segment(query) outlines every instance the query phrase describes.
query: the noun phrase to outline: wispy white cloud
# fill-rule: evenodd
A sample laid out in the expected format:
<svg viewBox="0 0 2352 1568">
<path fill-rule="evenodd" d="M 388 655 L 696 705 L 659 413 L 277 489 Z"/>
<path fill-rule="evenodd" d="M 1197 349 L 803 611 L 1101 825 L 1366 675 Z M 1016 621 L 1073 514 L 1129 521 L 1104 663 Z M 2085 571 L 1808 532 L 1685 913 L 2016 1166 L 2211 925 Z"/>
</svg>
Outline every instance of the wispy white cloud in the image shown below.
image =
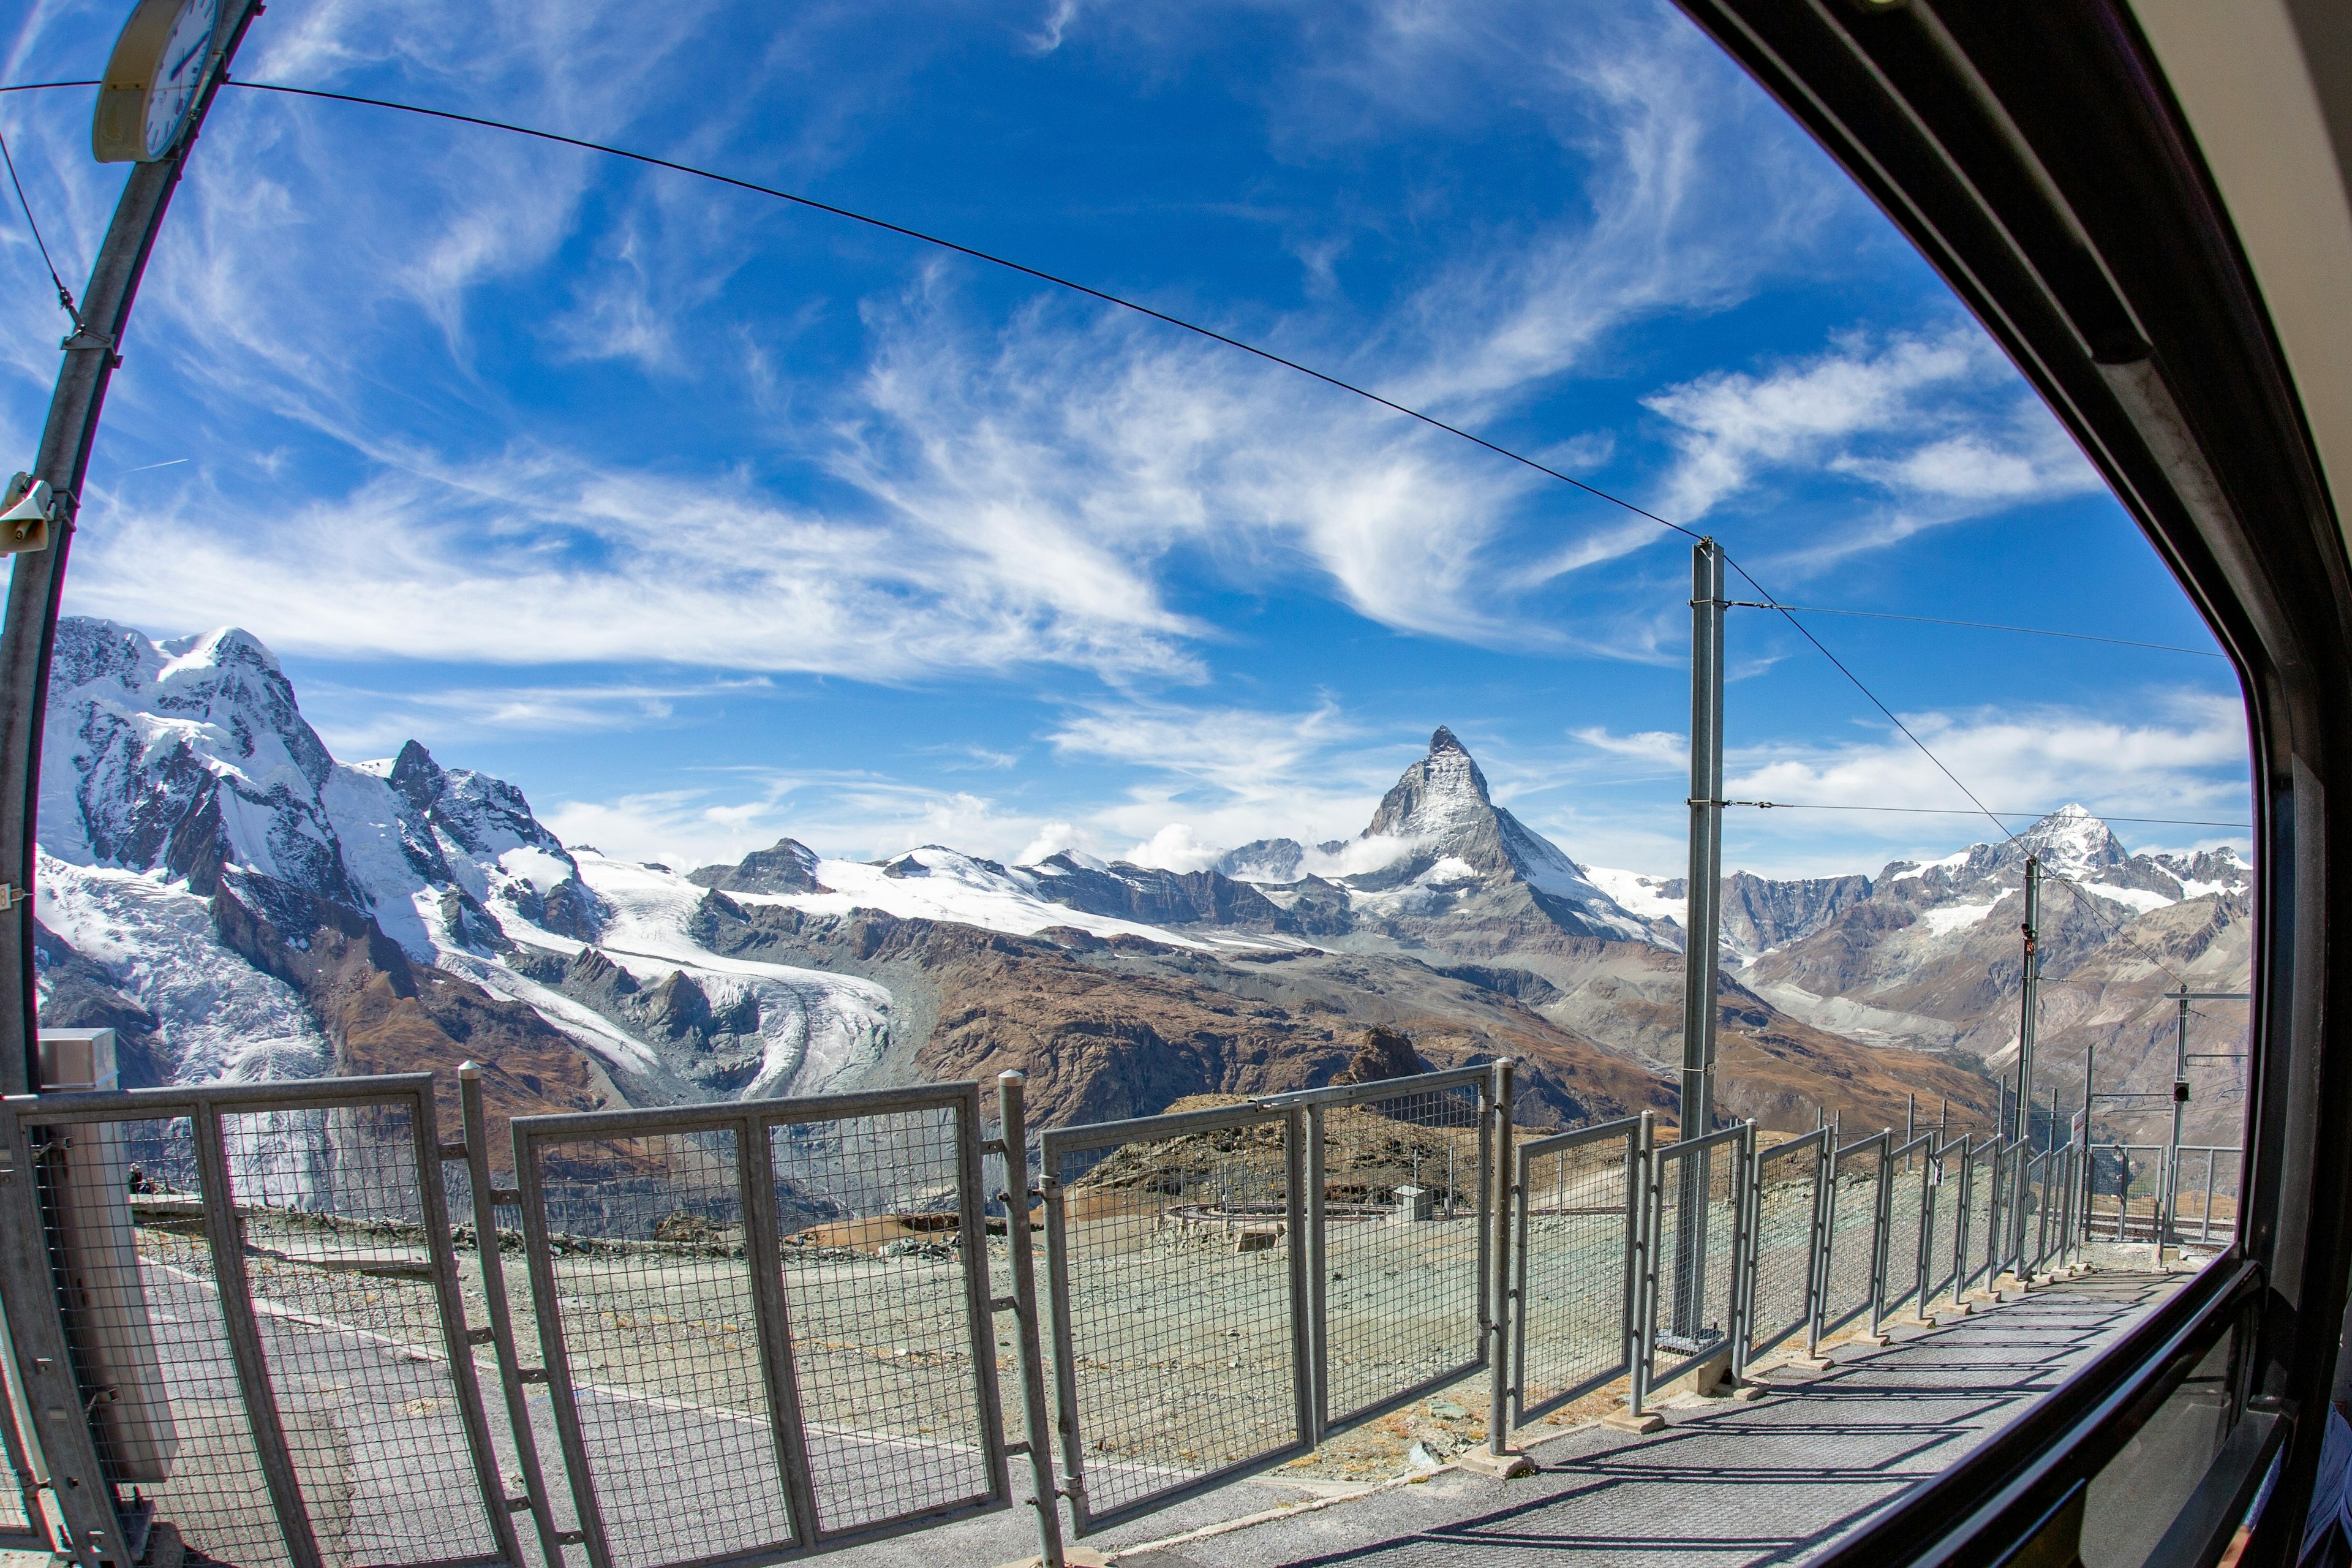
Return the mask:
<svg viewBox="0 0 2352 1568">
<path fill-rule="evenodd" d="M 387 754 L 411 738 L 435 748 L 487 737 L 523 734 L 617 732 L 657 725 L 674 718 L 679 704 L 772 693 L 773 686 L 762 678 L 683 682 L 629 681 L 550 685 L 464 687 L 416 691 L 384 691 L 328 680 L 305 680 L 300 694 L 306 714 L 333 753 L 346 759 Z"/>
<path fill-rule="evenodd" d="M 2045 811 L 2070 800 L 2127 816 L 2234 819 L 2247 808 L 2244 778 L 2247 736 L 2242 706 L 2225 696 L 2182 692 L 2168 700 L 2158 716 L 2133 722 L 2075 707 L 2005 708 L 1905 714 L 1905 721 L 1983 805 L 1998 811 Z M 1811 805 L 1970 809 L 1972 802 L 1927 755 L 1898 734 L 1884 731 L 1867 740 L 1818 746 L 1783 742 L 1731 756 L 1726 788 L 1741 796 Z"/>
<path fill-rule="evenodd" d="M 1798 548 L 1795 556 L 1816 563 L 2000 506 L 2076 494 L 2097 487 L 2097 478 L 2044 408 L 2018 384 L 2013 371 L 1974 325 L 1958 325 L 1938 333 L 1895 336 L 1878 343 L 1850 336 L 1821 354 L 1784 363 L 1764 374 L 1718 371 L 1645 397 L 1644 405 L 1672 423 L 1680 458 L 1665 482 L 1659 510 L 1678 521 L 1695 522 L 1738 496 L 1777 479 L 1831 471 L 1862 480 L 1892 506 Z"/>
</svg>

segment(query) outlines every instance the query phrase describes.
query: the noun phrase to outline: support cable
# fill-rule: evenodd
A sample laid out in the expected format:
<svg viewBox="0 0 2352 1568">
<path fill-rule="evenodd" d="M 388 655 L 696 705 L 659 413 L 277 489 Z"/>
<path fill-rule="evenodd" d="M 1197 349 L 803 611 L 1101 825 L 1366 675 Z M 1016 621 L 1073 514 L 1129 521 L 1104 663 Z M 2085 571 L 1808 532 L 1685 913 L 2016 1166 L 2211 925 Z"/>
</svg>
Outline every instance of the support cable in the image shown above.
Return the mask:
<svg viewBox="0 0 2352 1568">
<path fill-rule="evenodd" d="M 77 334 L 86 329 L 71 292 L 58 274 L 31 209 L 5 137 L 5 132 L 0 132 L 0 163 L 4 163 L 11 184 L 46 268 L 56 289 L 59 304 L 73 322 Z"/>
<path fill-rule="evenodd" d="M 1474 433 L 1328 374 L 1239 339 L 1094 287 L 933 234 L 768 185 L 627 149 L 491 119 L 369 97 L 270 83 L 228 80 L 225 86 L 385 109 L 499 131 L 601 153 L 700 178 L 857 222 L 1018 273 L 1173 326 L 1305 375 L 1458 437 L 1696 541 L 1699 533 Z"/>
</svg>

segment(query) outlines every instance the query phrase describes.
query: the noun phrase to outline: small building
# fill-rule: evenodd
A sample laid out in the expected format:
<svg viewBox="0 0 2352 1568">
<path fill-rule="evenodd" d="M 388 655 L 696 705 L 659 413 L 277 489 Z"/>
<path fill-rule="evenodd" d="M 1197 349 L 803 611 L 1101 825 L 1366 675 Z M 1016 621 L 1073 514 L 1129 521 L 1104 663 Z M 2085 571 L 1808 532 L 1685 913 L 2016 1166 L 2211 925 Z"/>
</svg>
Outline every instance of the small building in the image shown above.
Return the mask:
<svg viewBox="0 0 2352 1568">
<path fill-rule="evenodd" d="M 1396 1201 L 1390 1223 L 1402 1225 L 1432 1221 L 1434 1212 L 1434 1194 L 1432 1190 L 1417 1185 L 1405 1185 L 1395 1189 Z"/>
</svg>

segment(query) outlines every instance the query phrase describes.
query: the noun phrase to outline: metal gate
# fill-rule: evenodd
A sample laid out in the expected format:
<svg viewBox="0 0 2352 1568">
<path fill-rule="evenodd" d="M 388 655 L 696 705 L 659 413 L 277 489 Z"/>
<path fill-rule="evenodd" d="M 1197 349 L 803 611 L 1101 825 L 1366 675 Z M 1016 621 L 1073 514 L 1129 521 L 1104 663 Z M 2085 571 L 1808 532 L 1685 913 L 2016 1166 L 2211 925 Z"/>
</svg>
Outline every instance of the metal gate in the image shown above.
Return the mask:
<svg viewBox="0 0 2352 1568">
<path fill-rule="evenodd" d="M 1317 1438 L 1363 1424 L 1487 1364 L 1493 1307 L 1491 1298 L 1496 1131 L 1495 1068 L 1475 1067 L 1270 1097 L 1265 1108 L 1303 1108 L 1307 1118 L 1306 1240 Z"/>
<path fill-rule="evenodd" d="M 1103 1530 L 1313 1447 L 1314 1401 L 1307 1269 L 1307 1113 L 1304 1107 L 1252 1104 L 1046 1131 L 1042 1138 L 1055 1377 L 1064 1475 L 1077 1531 Z"/>
<path fill-rule="evenodd" d="M 1891 1132 L 1884 1131 L 1836 1151 L 1823 1202 L 1826 1208 L 1822 1289 L 1812 1338 L 1813 1343 L 1870 1312 L 1874 1329 L 1884 1268 L 1884 1248 L 1889 1196 Z"/>
<path fill-rule="evenodd" d="M 1634 1317 L 1639 1279 L 1638 1252 L 1643 1235 L 1644 1173 L 1654 1141 L 1654 1119 L 1647 1113 L 1533 1140 L 1518 1145 L 1517 1173 L 1516 1318 L 1510 1396 L 1515 1419 L 1523 1424 L 1628 1373 L 1639 1342 Z"/>
<path fill-rule="evenodd" d="M 1920 1313 L 1924 1318 L 1942 1297 L 1954 1294 L 1966 1214 L 1964 1188 L 1969 1140 L 1965 1134 L 1932 1149 L 1925 1162 L 1927 1180 L 1922 1231 L 1923 1272 L 1919 1292 Z"/>
<path fill-rule="evenodd" d="M 512 1125 L 516 1188 L 541 1369 L 520 1369 L 521 1381 L 546 1381 L 580 1537 L 593 1568 L 636 1568 L 722 1559 L 743 1564 L 887 1536 L 1010 1504 L 982 1191 L 980 1088 L 962 1084 L 789 1100 L 516 1119 Z"/>
<path fill-rule="evenodd" d="M 82 1561 L 136 1559 L 152 1521 L 167 1520 L 191 1549 L 221 1562 L 329 1568 L 362 1563 L 521 1563 L 497 1444 L 482 1405 L 444 1190 L 430 1074 L 301 1083 L 41 1095 L 0 1105 L 0 1139 L 6 1145 L 5 1281 L 8 1316 L 56 1487 L 53 1494 Z"/>
<path fill-rule="evenodd" d="M 1646 1183 L 1645 1244 L 1637 1313 L 1643 1334 L 1633 1367 L 1633 1408 L 1641 1410 L 1649 1392 L 1734 1349 L 1742 1300 L 1746 1189 L 1752 1166 L 1753 1123 L 1744 1123 L 1654 1150 Z"/>
<path fill-rule="evenodd" d="M 1743 1331 L 1738 1365 L 1740 1369 L 1808 1327 L 1813 1319 L 1822 1222 L 1822 1168 L 1831 1133 L 1826 1127 L 1755 1153 L 1748 1183 Z"/>
<path fill-rule="evenodd" d="M 1913 1306 L 1916 1315 L 1924 1315 L 1927 1301 L 1924 1295 L 1933 1189 L 1933 1133 L 1917 1137 L 1891 1151 L 1887 1225 L 1881 1250 L 1881 1300 L 1873 1322 L 1880 1323 L 1907 1303 Z"/>
</svg>

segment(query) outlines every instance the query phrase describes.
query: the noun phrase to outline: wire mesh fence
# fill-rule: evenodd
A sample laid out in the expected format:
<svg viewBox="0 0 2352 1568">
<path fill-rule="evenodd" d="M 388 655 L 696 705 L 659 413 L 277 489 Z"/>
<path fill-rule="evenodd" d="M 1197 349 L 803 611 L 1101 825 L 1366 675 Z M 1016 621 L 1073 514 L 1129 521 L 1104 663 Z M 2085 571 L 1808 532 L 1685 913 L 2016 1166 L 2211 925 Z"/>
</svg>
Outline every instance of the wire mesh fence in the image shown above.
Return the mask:
<svg viewBox="0 0 2352 1568">
<path fill-rule="evenodd" d="M 1923 1222 L 1923 1249 L 1925 1265 L 1920 1290 L 1920 1305 L 1923 1315 L 1941 1300 L 1957 1294 L 1956 1285 L 1966 1213 L 1965 1190 L 1967 1139 L 1964 1135 L 1933 1149 L 1926 1160 L 1928 1184 L 1926 1216 Z"/>
<path fill-rule="evenodd" d="M 428 1076 L 328 1083 L 57 1096 L 11 1110 L 7 1138 L 36 1175 L 58 1326 L 90 1419 L 88 1436 L 126 1539 L 138 1540 L 152 1520 L 168 1521 L 196 1557 L 243 1563 L 344 1564 L 513 1560 L 517 1552 L 469 1350 L 443 1197 Z M 71 1451 L 51 1448 L 51 1464 L 72 1464 Z"/>
<path fill-rule="evenodd" d="M 985 1185 L 978 1086 L 517 1121 L 511 1190 L 491 1166 L 478 1089 L 465 1093 L 466 1142 L 439 1143 L 429 1078 L 51 1098 L 0 1111 L 12 1211 L 40 1216 L 34 1250 L 0 1248 L 9 1305 L 46 1308 L 89 1415 L 89 1449 L 127 1527 L 166 1519 L 208 1560 L 299 1568 L 524 1561 L 514 1521 L 533 1521 L 541 1568 L 583 1547 L 589 1568 L 652 1568 L 803 1555 L 1010 1504 L 1000 1369 L 1019 1369 L 1045 1431 L 1046 1360 L 1010 1349 L 1037 1318 L 993 1295 L 992 1253 L 1039 1241 Z M 1634 1373 L 1634 1400 L 1720 1356 L 1742 1367 L 1782 1346 L 2063 1255 L 2079 1237 L 2154 1235 L 2165 1194 L 2162 1148 L 1868 1139 L 1832 1151 L 1826 1128 L 1759 1152 L 1752 1123 L 1657 1148 L 1643 1117 L 1533 1139 L 1513 1151 L 1481 1068 L 1044 1134 L 1038 1156 L 1062 1480 L 1079 1531 L 1099 1531 L 1290 1457 L 1479 1366 L 1499 1343 L 1494 1395 L 1524 1421 Z M 2180 1232 L 2235 1223 L 2236 1151 L 2184 1150 L 2172 1209 Z M 1513 1319 L 1489 1337 L 1498 1258 Z M 1026 1160 L 996 1162 L 997 1187 L 1026 1189 Z"/>
<path fill-rule="evenodd" d="M 517 1120 L 515 1152 L 535 1314 L 564 1463 L 591 1562 L 634 1567 L 845 1543 L 1008 1503 L 982 1193 L 977 1085 L 715 1108 Z"/>
<path fill-rule="evenodd" d="M 1996 1140 L 1989 1138 L 1972 1147 L 1963 1142 L 1959 1156 L 1962 1169 L 1961 1206 L 1958 1220 L 1956 1277 L 1953 1295 L 1956 1301 L 1972 1289 L 1989 1284 L 1995 1264 L 2002 1194 L 2000 1189 L 2002 1147 Z"/>
<path fill-rule="evenodd" d="M 976 1374 L 975 1357 L 995 1361 L 992 1328 L 975 1342 L 971 1279 L 987 1279 L 985 1228 L 968 1236 L 961 1224 L 961 1143 L 954 1110 L 934 1109 L 769 1127 L 776 1204 L 784 1226 L 783 1284 L 821 1538 L 981 1503 L 991 1496 L 990 1436 L 1003 1426 L 992 1399 L 994 1379 Z"/>
<path fill-rule="evenodd" d="M 413 1107 L 396 1104 L 221 1114 L 218 1125 L 243 1239 L 246 1277 L 276 1410 L 321 1559 L 326 1564 L 432 1562 L 502 1554 L 481 1505 L 482 1487 L 472 1459 L 487 1431 L 469 1440 L 468 1424 L 482 1422 L 478 1387 L 461 1398 L 454 1383 L 473 1380 L 472 1353 L 460 1343 L 453 1362 L 441 1299 L 442 1265 L 428 1239 L 423 1173 L 438 1165 L 437 1142 L 426 1130 L 427 1158 L 421 1163 Z"/>
<path fill-rule="evenodd" d="M 1922 1289 L 1927 1273 L 1927 1245 L 1931 1211 L 1932 1135 L 1924 1135 L 1891 1151 L 1886 1230 L 1882 1252 L 1884 1285 L 1877 1317 L 1882 1321 L 1908 1304 L 1918 1313 L 1927 1305 Z"/>
<path fill-rule="evenodd" d="M 1042 1140 L 1054 1324 L 1054 1353 L 1064 1470 L 1078 1530 L 1102 1529 L 1312 1446 L 1313 1420 L 1305 1247 L 1297 1244 L 1306 1222 L 1307 1111 L 1302 1108 L 1237 1107 L 1047 1131 Z"/>
<path fill-rule="evenodd" d="M 2171 1237 L 2176 1240 L 2206 1243 L 2228 1239 L 2236 1233 L 2242 1151 L 2235 1147 L 2183 1145 L 2179 1152 L 2180 1171 L 2176 1182 Z"/>
<path fill-rule="evenodd" d="M 1319 1432 L 1336 1432 L 1379 1415 L 1425 1391 L 1454 1381 L 1486 1361 L 1493 1144 L 1485 1067 L 1279 1098 L 1272 1103 L 1302 1105 L 1307 1115 L 1307 1268 L 1313 1289 L 1311 1333 Z"/>
<path fill-rule="evenodd" d="M 2090 1147 L 2086 1238 L 2095 1241 L 2143 1241 L 2156 1239 L 2160 1225 L 2167 1146 L 2100 1142 Z"/>
<path fill-rule="evenodd" d="M 1751 1126 L 1743 1125 L 1659 1148 L 1654 1156 L 1649 1223 L 1652 1277 L 1648 1283 L 1643 1379 L 1645 1388 L 1664 1384 L 1731 1348 L 1741 1295 L 1741 1246 Z"/>
<path fill-rule="evenodd" d="M 1886 1217 L 1882 1209 L 1892 1135 L 1883 1132 L 1836 1151 L 1826 1199 L 1827 1215 L 1818 1335 L 1832 1333 L 1870 1311 L 1875 1302 L 1880 1272 L 1880 1244 Z"/>
<path fill-rule="evenodd" d="M 1639 1226 L 1645 1120 L 1637 1116 L 1523 1143 L 1517 1152 L 1518 1243 L 1515 1254 L 1517 1312 L 1512 1381 L 1519 1420 L 1539 1416 L 1629 1372 L 1633 1358 L 1635 1248 Z"/>
<path fill-rule="evenodd" d="M 1760 1357 L 1808 1326 L 1811 1318 L 1820 1213 L 1822 1152 L 1831 1135 L 1825 1128 L 1757 1152 L 1753 1163 L 1748 1204 L 1750 1234 L 1748 1247 L 1746 1334 L 1741 1361 Z"/>
</svg>

